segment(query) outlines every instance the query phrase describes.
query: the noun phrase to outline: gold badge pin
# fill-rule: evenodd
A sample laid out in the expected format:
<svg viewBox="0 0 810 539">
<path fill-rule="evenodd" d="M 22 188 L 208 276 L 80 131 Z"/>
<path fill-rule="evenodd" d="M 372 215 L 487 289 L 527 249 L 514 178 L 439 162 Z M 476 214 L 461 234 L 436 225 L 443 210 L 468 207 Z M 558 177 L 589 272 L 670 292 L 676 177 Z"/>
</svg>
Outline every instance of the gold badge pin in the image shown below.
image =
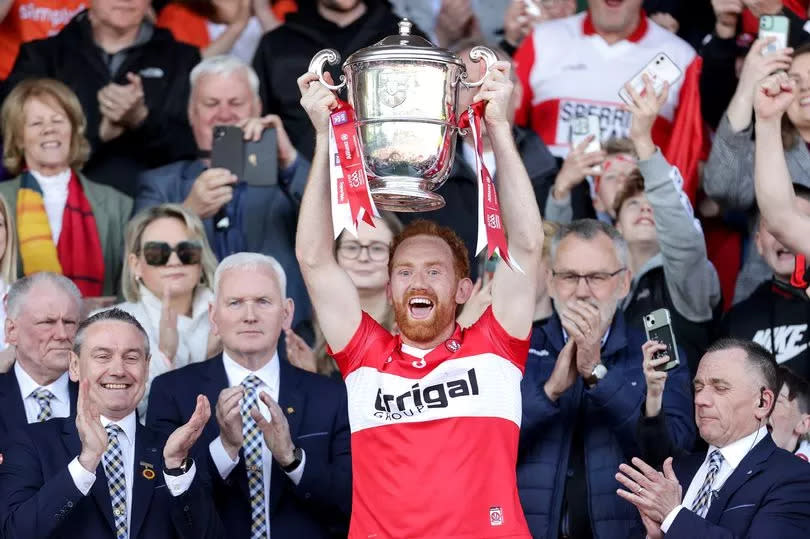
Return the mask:
<svg viewBox="0 0 810 539">
<path fill-rule="evenodd" d="M 153 480 L 156 476 L 153 465 L 150 463 L 143 461 L 139 461 L 139 465 L 143 467 L 142 474 L 143 477 L 148 480 Z"/>
<path fill-rule="evenodd" d="M 296 411 L 295 410 L 294 408 L 290 406 L 291 407 L 287 407 L 287 412 L 288 414 L 292 414 Z"/>
</svg>

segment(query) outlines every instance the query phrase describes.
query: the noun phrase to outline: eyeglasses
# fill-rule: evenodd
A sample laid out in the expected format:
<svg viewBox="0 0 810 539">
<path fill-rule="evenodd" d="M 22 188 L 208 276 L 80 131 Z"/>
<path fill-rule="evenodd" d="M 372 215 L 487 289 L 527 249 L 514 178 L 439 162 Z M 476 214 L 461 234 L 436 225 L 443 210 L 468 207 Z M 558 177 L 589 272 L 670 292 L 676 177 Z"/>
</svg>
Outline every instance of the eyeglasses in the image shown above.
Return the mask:
<svg viewBox="0 0 810 539">
<path fill-rule="evenodd" d="M 557 272 L 552 269 L 552 276 L 564 287 L 571 289 L 578 286 L 580 279 L 584 279 L 588 287 L 592 290 L 596 290 L 602 288 L 615 276 L 626 270 L 624 267 L 612 272 L 596 272 L 585 274 L 581 274 L 574 272 L 567 271 L 563 272 Z"/>
<path fill-rule="evenodd" d="M 364 245 L 354 241 L 343 241 L 338 248 L 338 253 L 345 258 L 349 260 L 353 260 L 358 258 L 363 250 L 367 250 L 367 253 L 370 260 L 378 262 L 387 261 L 389 256 L 389 245 L 383 242 L 377 241 Z"/>
<path fill-rule="evenodd" d="M 178 258 L 183 265 L 188 265 L 199 264 L 201 260 L 202 246 L 200 243 L 192 241 L 182 241 L 171 247 L 167 242 L 148 241 L 142 246 L 142 253 L 147 264 L 154 266 L 162 266 L 166 264 L 171 256 L 172 252 L 176 252 Z"/>
</svg>

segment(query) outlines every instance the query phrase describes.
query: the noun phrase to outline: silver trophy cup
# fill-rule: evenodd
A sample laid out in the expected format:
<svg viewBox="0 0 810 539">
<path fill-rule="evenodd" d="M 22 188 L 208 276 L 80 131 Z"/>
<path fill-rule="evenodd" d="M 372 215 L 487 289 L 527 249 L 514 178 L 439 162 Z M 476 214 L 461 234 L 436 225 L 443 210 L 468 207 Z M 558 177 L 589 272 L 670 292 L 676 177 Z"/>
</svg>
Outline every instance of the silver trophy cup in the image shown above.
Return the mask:
<svg viewBox="0 0 810 539">
<path fill-rule="evenodd" d="M 482 85 L 487 75 L 474 83 L 467 83 L 466 67 L 459 56 L 445 49 L 438 48 L 423 38 L 410 35 L 411 23 L 405 18 L 399 24 L 399 35 L 390 36 L 349 56 L 343 64 L 340 85 L 329 85 L 323 78 L 324 64 L 336 65 L 341 59 L 334 49 L 320 50 L 310 62 L 309 71 L 319 75 L 321 83 L 336 91 L 348 86 L 348 101 L 355 108 L 358 135 L 371 193 L 376 205 L 381 209 L 404 212 L 419 212 L 442 208 L 445 203 L 443 198 L 434 192 L 447 178 L 454 160 L 458 113 L 456 109 L 459 85 L 470 88 Z M 469 56 L 475 63 L 483 59 L 487 68 L 496 62 L 496 55 L 486 47 L 474 47 Z"/>
</svg>

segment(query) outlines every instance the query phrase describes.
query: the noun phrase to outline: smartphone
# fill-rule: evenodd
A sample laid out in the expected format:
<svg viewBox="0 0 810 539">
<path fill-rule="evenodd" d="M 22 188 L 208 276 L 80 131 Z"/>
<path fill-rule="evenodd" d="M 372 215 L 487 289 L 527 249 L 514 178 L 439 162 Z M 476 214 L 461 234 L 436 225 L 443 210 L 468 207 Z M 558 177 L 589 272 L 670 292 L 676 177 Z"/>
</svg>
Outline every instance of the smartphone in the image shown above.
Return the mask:
<svg viewBox="0 0 810 539">
<path fill-rule="evenodd" d="M 763 55 L 771 54 L 787 47 L 789 30 L 789 18 L 779 15 L 762 15 L 759 20 L 759 39 L 771 37 L 777 38 L 761 51 Z"/>
<path fill-rule="evenodd" d="M 211 164 L 212 168 L 223 168 L 228 170 L 235 175 L 241 180 L 243 178 L 245 157 L 243 134 L 242 129 L 236 126 L 230 126 L 218 125 L 213 128 L 213 138 L 211 154 Z"/>
<path fill-rule="evenodd" d="M 682 75 L 682 70 L 664 53 L 662 52 L 655 55 L 653 59 L 629 81 L 630 86 L 639 94 L 643 94 L 644 88 L 643 75 L 646 73 L 651 80 L 656 93 L 660 92 L 665 82 L 673 85 Z M 632 98 L 623 86 L 619 91 L 619 97 L 628 105 L 632 104 Z"/>
<path fill-rule="evenodd" d="M 243 180 L 250 186 L 270 186 L 278 184 L 278 156 L 277 133 L 276 129 L 270 128 L 263 131 L 259 141 L 248 141 L 244 143 L 245 151 L 243 169 L 244 173 Z"/>
<path fill-rule="evenodd" d="M 673 369 L 680 365 L 679 357 L 669 311 L 665 307 L 654 311 L 643 317 L 644 326 L 648 340 L 656 341 L 666 345 L 667 347 L 666 351 L 659 351 L 654 354 L 653 359 L 657 359 L 665 355 L 669 355 L 670 361 L 656 368 L 656 370 L 663 371 L 668 371 Z"/>
<path fill-rule="evenodd" d="M 572 149 L 582 143 L 588 136 L 593 135 L 593 139 L 585 149 L 585 153 L 597 152 L 601 150 L 601 136 L 600 117 L 595 115 L 575 117 L 571 123 L 571 143 Z"/>
</svg>

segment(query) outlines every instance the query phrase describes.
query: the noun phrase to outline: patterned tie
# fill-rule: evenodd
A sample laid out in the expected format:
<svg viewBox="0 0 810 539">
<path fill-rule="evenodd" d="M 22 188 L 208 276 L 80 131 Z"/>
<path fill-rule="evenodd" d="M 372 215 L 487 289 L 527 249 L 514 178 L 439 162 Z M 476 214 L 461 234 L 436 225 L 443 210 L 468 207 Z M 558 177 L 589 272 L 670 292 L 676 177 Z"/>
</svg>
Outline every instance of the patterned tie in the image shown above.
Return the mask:
<svg viewBox="0 0 810 539">
<path fill-rule="evenodd" d="M 705 518 L 707 512 L 711 501 L 712 489 L 712 485 L 723 460 L 723 456 L 719 450 L 715 449 L 709 454 L 709 464 L 707 473 L 703 483 L 692 505 L 691 510 L 699 516 Z"/>
<path fill-rule="evenodd" d="M 244 396 L 241 411 L 243 423 L 243 432 L 244 440 L 243 444 L 245 463 L 247 470 L 247 474 L 251 507 L 251 515 L 252 521 L 250 539 L 264 539 L 267 535 L 267 528 L 265 508 L 265 498 L 263 474 L 263 437 L 255 421 L 250 414 L 250 410 L 258 405 L 257 387 L 262 383 L 259 378 L 251 374 L 244 379 L 241 384 L 244 388 Z"/>
<path fill-rule="evenodd" d="M 37 422 L 43 422 L 52 418 L 51 401 L 56 397 L 48 390 L 41 387 L 31 393 L 31 395 L 37 402 L 40 408 L 40 410 L 37 416 Z"/>
<path fill-rule="evenodd" d="M 115 525 L 116 539 L 128 539 L 126 495 L 126 483 L 123 458 L 119 438 L 123 431 L 118 425 L 110 423 L 106 427 L 108 438 L 108 444 L 102 460 L 108 483 Z"/>
</svg>

